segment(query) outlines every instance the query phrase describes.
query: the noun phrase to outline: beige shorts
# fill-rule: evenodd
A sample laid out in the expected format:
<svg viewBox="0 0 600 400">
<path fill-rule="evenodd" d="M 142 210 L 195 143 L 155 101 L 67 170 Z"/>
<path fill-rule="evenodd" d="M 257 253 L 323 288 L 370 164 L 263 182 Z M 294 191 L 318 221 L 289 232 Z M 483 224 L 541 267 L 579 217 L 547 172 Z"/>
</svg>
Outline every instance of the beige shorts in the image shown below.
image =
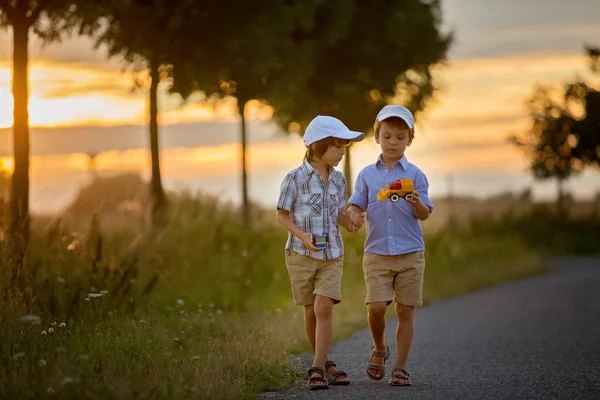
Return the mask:
<svg viewBox="0 0 600 400">
<path fill-rule="evenodd" d="M 343 256 L 334 260 L 323 261 L 302 255 L 292 250 L 286 249 L 286 254 L 285 259 L 291 283 L 294 301 L 294 305 L 310 305 L 314 303 L 316 294 L 333 299 L 335 305 L 341 301 L 341 285 L 343 261 Z"/>
<path fill-rule="evenodd" d="M 422 290 L 425 264 L 424 251 L 417 251 L 410 253 L 392 256 L 385 256 L 364 252 L 363 267 L 367 295 L 365 300 L 367 304 L 377 302 L 385 302 L 389 305 L 393 300 L 398 303 L 410 306 L 418 306 L 422 305 Z"/>
</svg>

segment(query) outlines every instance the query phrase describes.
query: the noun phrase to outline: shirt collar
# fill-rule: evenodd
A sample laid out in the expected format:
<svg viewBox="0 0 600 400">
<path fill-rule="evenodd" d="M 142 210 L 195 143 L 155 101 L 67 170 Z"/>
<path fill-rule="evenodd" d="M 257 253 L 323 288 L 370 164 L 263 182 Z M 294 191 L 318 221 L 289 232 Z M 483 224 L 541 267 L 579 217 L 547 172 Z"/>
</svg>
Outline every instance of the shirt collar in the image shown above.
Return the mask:
<svg viewBox="0 0 600 400">
<path fill-rule="evenodd" d="M 303 164 L 302 162 L 301 168 L 303 172 L 307 179 L 308 180 L 311 176 L 314 173 L 318 173 L 315 168 L 311 165 L 307 159 L 304 159 Z M 329 168 L 330 178 L 336 185 L 341 186 L 341 176 L 339 176 L 334 172 L 336 172 L 335 168 L 334 168 L 330 166 Z"/>
<path fill-rule="evenodd" d="M 404 156 L 399 160 L 392 165 L 400 164 L 399 165 L 405 170 L 407 170 L 408 166 L 408 161 L 406 155 L 402 155 Z M 386 165 L 383 161 L 382 156 L 382 154 L 380 154 L 377 159 L 376 166 L 379 167 L 386 167 Z"/>
</svg>

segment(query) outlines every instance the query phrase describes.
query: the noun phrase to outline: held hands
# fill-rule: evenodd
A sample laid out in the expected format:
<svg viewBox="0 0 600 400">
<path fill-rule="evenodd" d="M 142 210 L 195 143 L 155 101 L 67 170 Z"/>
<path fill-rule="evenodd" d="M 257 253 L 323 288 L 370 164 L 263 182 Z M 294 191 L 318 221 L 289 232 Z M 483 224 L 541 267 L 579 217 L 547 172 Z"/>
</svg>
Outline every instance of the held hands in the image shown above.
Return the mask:
<svg viewBox="0 0 600 400">
<path fill-rule="evenodd" d="M 364 213 L 356 211 L 355 207 L 351 207 L 347 210 L 346 215 L 350 222 L 349 226 L 345 228 L 351 233 L 355 233 L 364 225 L 365 219 Z"/>
</svg>

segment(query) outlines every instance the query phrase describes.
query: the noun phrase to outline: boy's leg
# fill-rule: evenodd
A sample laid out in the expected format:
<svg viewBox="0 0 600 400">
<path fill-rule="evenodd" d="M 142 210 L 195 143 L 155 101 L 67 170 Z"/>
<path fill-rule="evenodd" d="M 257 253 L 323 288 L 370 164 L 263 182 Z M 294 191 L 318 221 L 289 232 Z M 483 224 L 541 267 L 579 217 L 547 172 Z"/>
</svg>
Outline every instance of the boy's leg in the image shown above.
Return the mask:
<svg viewBox="0 0 600 400">
<path fill-rule="evenodd" d="M 332 334 L 332 324 L 333 300 L 327 297 L 316 295 L 315 298 L 314 309 L 314 313 L 316 320 L 315 339 L 313 367 L 316 366 L 320 367 L 325 371 L 325 364 L 328 359 L 328 355 Z M 320 376 L 318 373 L 314 372 L 311 376 Z M 312 385 L 321 384 L 319 383 L 312 383 Z M 309 328 L 305 327 L 307 331 L 307 333 Z"/>
<path fill-rule="evenodd" d="M 367 304 L 368 312 L 368 323 L 373 341 L 374 350 L 385 351 L 387 348 L 384 337 L 386 325 L 385 315 L 387 307 L 387 302 L 376 302 Z M 383 371 L 375 369 L 368 369 L 368 373 L 372 376 L 378 378 L 378 379 L 383 377 Z M 376 364 L 384 365 L 384 357 L 380 356 L 372 356 L 370 361 Z"/>
<path fill-rule="evenodd" d="M 329 348 L 331 343 L 332 331 L 333 300 L 327 297 L 316 295 L 315 300 L 314 310 L 316 318 L 315 355 L 313 365 L 325 368 L 325 364 L 328 359 Z"/>
<path fill-rule="evenodd" d="M 396 336 L 396 358 L 394 366 L 404 368 L 405 370 L 414 335 L 415 325 L 415 307 L 422 305 L 422 294 L 423 280 L 425 265 L 424 251 L 411 252 L 398 257 L 398 266 L 399 272 L 395 281 L 394 289 L 395 293 L 395 309 L 398 321 Z M 410 384 L 410 380 L 408 376 L 401 371 L 393 371 L 392 384 L 399 385 Z"/>
<path fill-rule="evenodd" d="M 368 312 L 368 324 L 372 336 L 374 349 L 378 351 L 386 351 L 387 347 L 384 336 L 386 327 L 385 312 L 393 297 L 393 284 L 394 274 L 393 267 L 395 258 L 392 256 L 385 256 L 364 252 L 363 269 L 367 293 L 366 300 Z M 383 378 L 384 370 L 368 368 L 367 373 L 370 377 L 378 380 Z M 369 362 L 379 365 L 384 365 L 385 361 L 385 357 L 381 356 L 370 356 Z"/>
<path fill-rule="evenodd" d="M 305 333 L 311 349 L 313 356 L 315 353 L 315 346 L 316 324 L 316 318 L 314 308 L 314 304 L 304 305 L 304 323 Z"/>
<path fill-rule="evenodd" d="M 395 309 L 398 320 L 398 324 L 396 332 L 396 357 L 394 366 L 400 366 L 405 369 L 414 335 L 415 321 L 415 307 L 401 304 L 395 302 Z M 399 383 L 407 383 L 410 381 L 403 377 L 394 375 L 393 379 Z"/>
</svg>

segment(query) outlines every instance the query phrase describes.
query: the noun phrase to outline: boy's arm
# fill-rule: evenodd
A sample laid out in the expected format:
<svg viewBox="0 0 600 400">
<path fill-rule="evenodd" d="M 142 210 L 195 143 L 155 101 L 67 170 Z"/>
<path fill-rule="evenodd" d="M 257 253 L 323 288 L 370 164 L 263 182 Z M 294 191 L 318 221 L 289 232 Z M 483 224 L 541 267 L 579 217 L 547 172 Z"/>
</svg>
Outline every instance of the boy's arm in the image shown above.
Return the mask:
<svg viewBox="0 0 600 400">
<path fill-rule="evenodd" d="M 422 221 L 424 221 L 429 217 L 430 213 L 430 208 L 424 204 L 420 197 L 420 192 L 415 191 L 410 199 L 407 199 L 407 201 L 413 208 L 413 212 L 416 218 Z"/>
<path fill-rule="evenodd" d="M 354 211 L 358 213 L 362 213 L 366 211 L 368 206 L 368 188 L 364 174 L 364 169 L 359 172 L 356 180 L 354 193 L 353 193 L 348 201 L 349 209 Z"/>
<path fill-rule="evenodd" d="M 415 191 L 412 200 L 407 200 L 413 208 L 414 215 L 420 220 L 422 221 L 426 220 L 429 216 L 433 209 L 433 205 L 428 195 L 428 190 L 429 186 L 427 178 L 423 172 L 419 171 L 419 172 L 415 178 Z"/>
<path fill-rule="evenodd" d="M 312 234 L 304 232 L 294 223 L 290 216 L 289 211 L 282 209 L 278 209 L 276 217 L 278 223 L 284 227 L 292 234 L 300 239 L 309 250 L 314 251 L 320 251 L 312 242 Z"/>
</svg>

